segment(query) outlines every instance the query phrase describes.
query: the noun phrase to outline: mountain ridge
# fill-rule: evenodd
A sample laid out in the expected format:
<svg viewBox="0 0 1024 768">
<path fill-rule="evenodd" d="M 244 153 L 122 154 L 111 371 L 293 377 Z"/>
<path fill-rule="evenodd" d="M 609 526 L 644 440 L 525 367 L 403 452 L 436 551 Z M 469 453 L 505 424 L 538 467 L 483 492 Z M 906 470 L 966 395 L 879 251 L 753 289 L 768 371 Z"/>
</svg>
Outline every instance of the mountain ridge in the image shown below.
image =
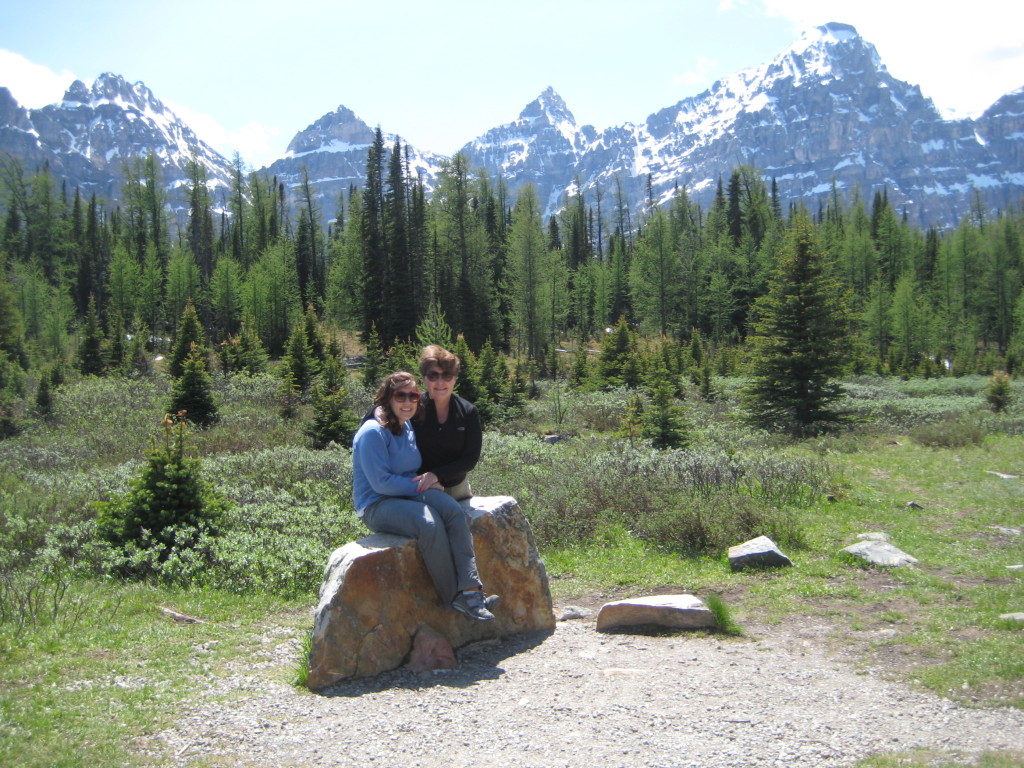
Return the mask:
<svg viewBox="0 0 1024 768">
<path fill-rule="evenodd" d="M 1024 194 L 1024 87 L 1003 95 L 977 118 L 945 119 L 917 86 L 891 76 L 875 49 L 851 25 L 833 22 L 809 30 L 770 61 L 722 77 L 702 92 L 648 115 L 644 121 L 599 129 L 578 123 L 562 97 L 549 85 L 517 117 L 470 140 L 461 148 L 472 168 L 503 176 L 513 196 L 527 182 L 535 185 L 546 214 L 554 214 L 577 189 L 592 195 L 615 186 L 639 212 L 646 207 L 648 190 L 662 203 L 683 186 L 700 204 L 708 205 L 719 184 L 739 165 L 751 165 L 777 185 L 782 203 L 802 203 L 814 208 L 835 187 L 846 197 L 884 192 L 912 223 L 923 226 L 955 226 L 979 196 L 992 212 L 1018 202 Z M 231 165 L 201 140 L 140 82 L 134 84 L 107 72 L 89 87 L 76 80 L 61 103 L 27 111 L 0 87 L 0 148 L 31 162 L 50 161 L 51 168 L 107 197 L 115 197 L 119 160 L 153 151 L 160 161 L 169 190 L 184 183 L 184 161 L 194 155 L 202 160 L 212 189 L 230 185 Z M 364 181 L 367 154 L 375 129 L 341 104 L 294 135 L 284 155 L 262 168 L 292 191 L 308 178 L 329 218 L 340 196 Z M 432 190 L 447 157 L 406 145 L 410 173 Z M 397 133 L 385 133 L 388 146 L 401 139 Z"/>
</svg>

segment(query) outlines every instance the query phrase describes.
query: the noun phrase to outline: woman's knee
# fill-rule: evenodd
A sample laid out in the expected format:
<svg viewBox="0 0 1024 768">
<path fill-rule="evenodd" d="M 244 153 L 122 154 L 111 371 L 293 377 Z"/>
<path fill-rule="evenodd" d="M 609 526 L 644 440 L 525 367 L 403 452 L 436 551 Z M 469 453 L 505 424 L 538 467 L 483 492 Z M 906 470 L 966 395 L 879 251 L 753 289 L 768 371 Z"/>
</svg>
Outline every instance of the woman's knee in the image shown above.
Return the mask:
<svg viewBox="0 0 1024 768">
<path fill-rule="evenodd" d="M 424 503 L 420 512 L 417 518 L 416 525 L 418 533 L 417 538 L 428 540 L 432 540 L 442 537 L 446 537 L 446 525 L 443 516 L 439 515 L 437 511 Z"/>
<path fill-rule="evenodd" d="M 422 496 L 424 503 L 431 508 L 435 516 L 448 523 L 454 520 L 459 521 L 466 520 L 467 518 L 462 506 L 450 496 L 441 490 L 432 489 L 432 490 L 425 492 Z"/>
</svg>

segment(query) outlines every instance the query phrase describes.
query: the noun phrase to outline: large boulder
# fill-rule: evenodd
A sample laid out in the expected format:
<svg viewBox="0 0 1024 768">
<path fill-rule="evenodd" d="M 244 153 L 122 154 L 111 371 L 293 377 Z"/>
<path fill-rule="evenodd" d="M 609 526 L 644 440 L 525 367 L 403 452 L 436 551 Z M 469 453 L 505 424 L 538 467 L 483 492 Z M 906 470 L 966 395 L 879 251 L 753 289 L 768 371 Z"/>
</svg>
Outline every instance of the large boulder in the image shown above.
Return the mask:
<svg viewBox="0 0 1024 768">
<path fill-rule="evenodd" d="M 347 678 L 370 676 L 402 665 L 409 654 L 416 634 L 424 624 L 440 634 L 454 649 L 473 641 L 554 629 L 555 621 L 547 574 L 538 554 L 531 527 L 513 497 L 475 497 L 461 503 L 470 519 L 479 573 L 487 592 L 502 595 L 492 622 L 476 622 L 441 604 L 413 539 L 377 533 L 338 548 L 329 558 L 315 614 L 307 686 L 315 691 Z"/>
</svg>

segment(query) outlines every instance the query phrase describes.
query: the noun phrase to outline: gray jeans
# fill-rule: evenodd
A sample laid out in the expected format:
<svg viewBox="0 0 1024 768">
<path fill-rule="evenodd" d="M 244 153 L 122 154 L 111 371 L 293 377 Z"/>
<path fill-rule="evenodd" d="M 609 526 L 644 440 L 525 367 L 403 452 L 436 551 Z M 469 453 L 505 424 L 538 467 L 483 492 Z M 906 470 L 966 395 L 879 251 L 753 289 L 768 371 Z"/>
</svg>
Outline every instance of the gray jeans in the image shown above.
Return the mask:
<svg viewBox="0 0 1024 768">
<path fill-rule="evenodd" d="M 441 601 L 447 607 L 459 591 L 481 588 L 468 518 L 460 504 L 443 491 L 432 489 L 412 497 L 386 497 L 363 509 L 362 521 L 371 531 L 399 535 L 415 539 Z"/>
</svg>

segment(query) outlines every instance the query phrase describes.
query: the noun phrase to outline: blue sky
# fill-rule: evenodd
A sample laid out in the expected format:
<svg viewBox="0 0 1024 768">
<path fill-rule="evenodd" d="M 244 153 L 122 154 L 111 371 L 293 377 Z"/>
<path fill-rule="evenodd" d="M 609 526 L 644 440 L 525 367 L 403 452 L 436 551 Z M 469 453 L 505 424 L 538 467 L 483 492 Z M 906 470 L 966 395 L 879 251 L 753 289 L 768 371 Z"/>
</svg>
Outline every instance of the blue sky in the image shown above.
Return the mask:
<svg viewBox="0 0 1024 768">
<path fill-rule="evenodd" d="M 643 120 L 652 113 L 706 89 L 718 78 L 768 61 L 794 42 L 805 28 L 831 21 L 850 23 L 876 48 L 893 76 L 918 84 L 941 110 L 976 115 L 1003 94 L 1024 85 L 1024 3 L 1004 0 L 977 0 L 959 5 L 871 0 L 524 0 L 502 4 L 478 0 L 393 0 L 389 2 L 297 0 L 176 0 L 172 3 L 114 0 L 70 3 L 65 0 L 0 0 L 5 8 L 0 29 L 0 80 L 24 106 L 36 107 L 59 101 L 73 78 L 89 83 L 105 71 L 143 82 L 205 140 L 229 158 L 236 149 L 248 165 L 259 168 L 284 152 L 293 135 L 340 105 L 418 147 L 449 154 L 488 129 L 510 121 L 548 85 L 564 98 L 578 123 L 604 127 Z"/>
</svg>

